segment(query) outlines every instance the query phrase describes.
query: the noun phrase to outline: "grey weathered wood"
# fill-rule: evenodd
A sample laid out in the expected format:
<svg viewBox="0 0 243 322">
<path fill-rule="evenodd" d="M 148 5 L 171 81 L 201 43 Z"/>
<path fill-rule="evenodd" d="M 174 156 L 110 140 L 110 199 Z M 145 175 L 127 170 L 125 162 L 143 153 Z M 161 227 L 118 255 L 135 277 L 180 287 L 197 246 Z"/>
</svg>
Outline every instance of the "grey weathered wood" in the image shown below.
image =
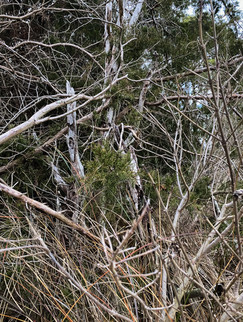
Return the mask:
<svg viewBox="0 0 243 322">
<path fill-rule="evenodd" d="M 68 112 L 73 110 L 75 111 L 67 115 L 67 119 L 68 131 L 66 138 L 67 138 L 67 143 L 69 151 L 70 160 L 74 169 L 73 167 L 73 171 L 77 173 L 75 174 L 83 178 L 84 176 L 84 168 L 80 159 L 78 148 L 77 126 L 76 119 L 76 102 L 74 102 L 70 104 L 67 104 L 67 110 Z M 70 84 L 67 80 L 66 86 L 67 94 L 72 96 L 75 95 L 74 89 L 73 89 Z"/>
</svg>

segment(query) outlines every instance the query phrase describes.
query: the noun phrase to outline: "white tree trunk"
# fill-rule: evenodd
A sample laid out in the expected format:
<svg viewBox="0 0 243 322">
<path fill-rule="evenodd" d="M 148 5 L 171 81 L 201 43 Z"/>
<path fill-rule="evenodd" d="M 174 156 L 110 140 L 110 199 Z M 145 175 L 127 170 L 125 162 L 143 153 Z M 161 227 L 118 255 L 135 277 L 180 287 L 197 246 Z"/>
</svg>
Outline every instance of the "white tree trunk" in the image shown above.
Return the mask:
<svg viewBox="0 0 243 322">
<path fill-rule="evenodd" d="M 136 24 L 136 23 L 139 18 L 139 16 L 141 12 L 144 1 L 145 0 L 139 0 L 135 8 L 131 18 L 129 22 L 129 27 L 131 27 Z"/>
<path fill-rule="evenodd" d="M 68 132 L 66 137 L 70 160 L 72 173 L 75 179 L 74 185 L 69 192 L 68 200 L 71 201 L 72 215 L 72 219 L 76 224 L 79 218 L 83 226 L 85 224 L 84 217 L 80 218 L 80 206 L 81 200 L 79 190 L 79 185 L 76 183 L 82 178 L 84 178 L 84 168 L 80 159 L 78 148 L 77 126 L 76 121 L 76 101 L 71 104 L 67 104 L 67 112 L 70 112 L 74 110 L 74 112 L 68 114 L 67 117 Z M 67 80 L 66 86 L 67 94 L 71 95 L 75 95 L 74 89 L 73 89 L 70 84 Z"/>
<path fill-rule="evenodd" d="M 68 134 L 67 134 L 66 138 L 69 151 L 70 160 L 72 164 L 72 169 L 74 174 L 82 178 L 84 177 L 84 168 L 80 159 L 78 148 L 77 126 L 76 119 L 76 111 L 73 112 L 67 115 Z M 74 89 L 73 89 L 70 84 L 67 80 L 66 86 L 67 94 L 71 95 L 75 95 Z M 67 107 L 67 112 L 69 112 L 76 109 L 76 102 L 71 103 L 73 104 L 68 104 Z"/>
</svg>

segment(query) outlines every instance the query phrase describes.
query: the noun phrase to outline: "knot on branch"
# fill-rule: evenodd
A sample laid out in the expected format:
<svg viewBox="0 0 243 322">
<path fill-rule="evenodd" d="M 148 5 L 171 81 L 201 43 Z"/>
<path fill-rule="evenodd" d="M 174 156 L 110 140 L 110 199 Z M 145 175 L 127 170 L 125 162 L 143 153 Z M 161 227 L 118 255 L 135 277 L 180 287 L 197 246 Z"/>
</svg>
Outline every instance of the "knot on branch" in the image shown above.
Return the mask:
<svg viewBox="0 0 243 322">
<path fill-rule="evenodd" d="M 240 189 L 236 190 L 233 194 L 233 196 L 235 200 L 242 199 L 243 197 L 243 189 Z"/>
</svg>

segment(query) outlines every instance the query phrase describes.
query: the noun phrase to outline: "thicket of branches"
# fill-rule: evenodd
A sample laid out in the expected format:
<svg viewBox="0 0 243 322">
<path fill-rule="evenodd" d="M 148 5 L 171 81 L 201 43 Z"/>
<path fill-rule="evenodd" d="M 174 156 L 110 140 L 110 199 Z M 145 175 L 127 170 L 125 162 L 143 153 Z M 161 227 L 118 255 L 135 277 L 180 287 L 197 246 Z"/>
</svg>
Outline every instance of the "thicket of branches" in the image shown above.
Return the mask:
<svg viewBox="0 0 243 322">
<path fill-rule="evenodd" d="M 0 301 L 0 316 L 2 321 L 241 321 L 243 315 L 242 254 L 243 177 L 242 152 L 242 96 L 242 20 L 236 1 L 220 0 L 216 1 L 102 0 L 3 1 L 0 8 L 0 75 L 1 79 L 0 188 L 0 240 L 1 244 Z"/>
</svg>

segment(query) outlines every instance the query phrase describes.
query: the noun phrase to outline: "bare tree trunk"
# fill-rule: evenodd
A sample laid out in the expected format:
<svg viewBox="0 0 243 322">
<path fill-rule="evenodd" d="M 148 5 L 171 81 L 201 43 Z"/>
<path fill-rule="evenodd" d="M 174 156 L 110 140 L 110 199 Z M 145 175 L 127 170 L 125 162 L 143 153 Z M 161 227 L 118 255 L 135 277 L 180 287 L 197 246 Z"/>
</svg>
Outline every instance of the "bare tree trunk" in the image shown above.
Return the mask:
<svg viewBox="0 0 243 322">
<path fill-rule="evenodd" d="M 77 127 L 76 116 L 76 102 L 67 105 L 67 112 L 69 113 L 67 116 L 68 133 L 66 138 L 69 152 L 70 160 L 71 171 L 75 181 L 74 181 L 73 186 L 69 191 L 69 200 L 71 201 L 72 205 L 73 212 L 72 217 L 73 221 L 77 223 L 80 219 L 82 225 L 85 225 L 84 217 L 80 218 L 81 210 L 80 212 L 81 206 L 81 193 L 78 188 L 80 187 L 79 183 L 84 177 L 84 168 L 81 162 L 79 154 L 78 145 Z M 67 80 L 66 88 L 67 86 L 67 95 L 75 95 L 74 89 L 73 89 Z"/>
</svg>

